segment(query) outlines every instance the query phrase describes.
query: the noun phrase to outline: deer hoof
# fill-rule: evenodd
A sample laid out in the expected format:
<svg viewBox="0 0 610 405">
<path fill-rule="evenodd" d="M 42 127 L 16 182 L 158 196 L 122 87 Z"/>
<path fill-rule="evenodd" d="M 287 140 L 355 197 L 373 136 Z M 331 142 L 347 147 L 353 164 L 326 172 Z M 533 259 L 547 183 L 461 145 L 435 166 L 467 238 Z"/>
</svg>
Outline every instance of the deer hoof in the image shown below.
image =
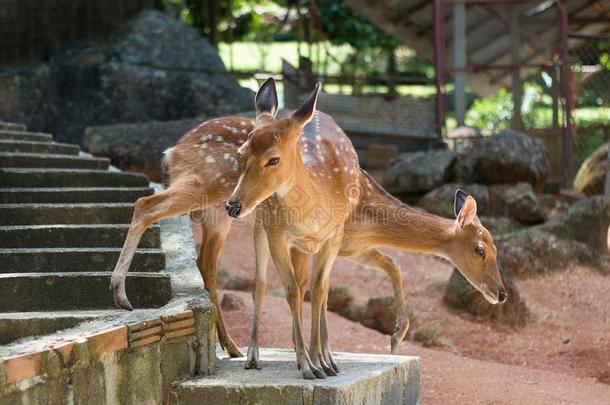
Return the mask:
<svg viewBox="0 0 610 405">
<path fill-rule="evenodd" d="M 311 370 L 307 369 L 303 369 L 302 374 L 304 379 L 309 380 L 315 380 L 316 378 L 316 376 Z"/>
<path fill-rule="evenodd" d="M 334 369 L 330 366 L 323 364 L 321 366 L 324 372 L 327 376 L 337 376 L 337 374 Z"/>
<path fill-rule="evenodd" d="M 260 370 L 261 368 L 259 364 L 259 360 L 258 351 L 259 350 L 250 348 L 248 350 L 247 359 L 245 363 L 245 369 L 255 369 Z"/>
<path fill-rule="evenodd" d="M 327 377 L 325 373 L 320 369 L 313 367 L 312 368 L 313 373 L 317 379 L 324 379 Z"/>
<path fill-rule="evenodd" d="M 232 358 L 242 357 L 244 356 L 237 347 L 232 341 L 228 341 L 230 342 L 226 345 L 224 347 L 228 355 Z"/>
<path fill-rule="evenodd" d="M 129 301 L 126 294 L 125 289 L 124 282 L 120 282 L 116 283 L 111 281 L 111 286 L 113 293 L 114 302 L 117 307 L 125 309 L 133 312 L 133 307 Z"/>
</svg>

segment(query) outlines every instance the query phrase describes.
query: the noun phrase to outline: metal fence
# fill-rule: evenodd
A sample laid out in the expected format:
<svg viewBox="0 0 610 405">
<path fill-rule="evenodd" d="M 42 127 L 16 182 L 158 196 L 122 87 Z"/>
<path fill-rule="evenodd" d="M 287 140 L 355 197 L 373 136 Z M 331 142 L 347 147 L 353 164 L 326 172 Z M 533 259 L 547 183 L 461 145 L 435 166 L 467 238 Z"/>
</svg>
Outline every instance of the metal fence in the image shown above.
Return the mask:
<svg viewBox="0 0 610 405">
<path fill-rule="evenodd" d="M 441 116 L 446 114 L 447 105 L 451 105 L 458 127 L 467 121 L 468 99 L 468 89 L 480 97 L 503 94 L 505 99 L 498 98 L 489 113 L 491 117 L 504 118 L 502 125 L 542 138 L 551 154 L 552 166 L 550 181 L 559 185 L 566 183 L 573 172 L 572 140 L 574 133 L 572 114 L 573 105 L 567 41 L 567 11 L 562 3 L 537 0 L 509 1 L 453 1 L 435 0 L 435 37 L 437 81 Z M 504 94 L 501 89 L 508 89 Z M 453 84 L 452 90 L 448 84 Z"/>
<path fill-rule="evenodd" d="M 597 148 L 610 140 L 610 35 L 574 33 L 569 33 L 569 37 L 571 70 L 573 74 L 573 88 L 575 104 L 574 117 L 577 135 L 574 140 L 574 151 L 576 167 Z"/>
</svg>

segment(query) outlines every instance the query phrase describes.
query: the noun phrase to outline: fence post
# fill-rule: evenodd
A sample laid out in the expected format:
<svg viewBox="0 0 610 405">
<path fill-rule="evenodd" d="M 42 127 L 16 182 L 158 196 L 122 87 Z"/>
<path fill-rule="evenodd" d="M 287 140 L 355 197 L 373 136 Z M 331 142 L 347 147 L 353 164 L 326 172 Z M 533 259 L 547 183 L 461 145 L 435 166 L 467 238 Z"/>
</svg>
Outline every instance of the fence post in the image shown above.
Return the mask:
<svg viewBox="0 0 610 405">
<path fill-rule="evenodd" d="M 565 172 L 564 177 L 564 185 L 569 185 L 573 174 L 573 138 L 575 134 L 572 117 L 572 109 L 574 105 L 573 89 L 568 46 L 568 14 L 566 9 L 562 2 L 558 1 L 556 3 L 559 17 L 560 55 L 562 66 L 562 88 L 565 99 L 565 128 L 563 132 L 563 141 L 564 163 Z"/>
<path fill-rule="evenodd" d="M 444 54 L 445 50 L 444 43 L 444 0 L 434 0 L 434 54 L 435 74 L 436 96 L 436 126 L 437 134 L 441 139 L 445 116 L 444 87 L 445 77 L 444 79 L 445 71 Z"/>
<path fill-rule="evenodd" d="M 465 119 L 465 77 L 466 55 L 466 5 L 462 2 L 456 2 L 453 6 L 453 68 L 454 98 L 455 114 L 458 126 L 463 126 Z"/>
</svg>

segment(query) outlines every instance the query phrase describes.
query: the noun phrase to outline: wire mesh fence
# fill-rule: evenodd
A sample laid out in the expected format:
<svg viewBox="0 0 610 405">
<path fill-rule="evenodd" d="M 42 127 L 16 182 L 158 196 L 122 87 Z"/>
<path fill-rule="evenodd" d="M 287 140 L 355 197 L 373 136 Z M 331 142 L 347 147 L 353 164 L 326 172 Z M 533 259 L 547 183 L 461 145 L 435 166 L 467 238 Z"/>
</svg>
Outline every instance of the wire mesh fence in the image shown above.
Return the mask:
<svg viewBox="0 0 610 405">
<path fill-rule="evenodd" d="M 590 34 L 570 34 L 569 38 L 571 51 L 570 56 L 571 69 L 573 73 L 575 107 L 574 116 L 577 134 L 574 144 L 575 164 L 577 168 L 587 156 L 604 143 L 610 141 L 610 35 Z"/>
</svg>

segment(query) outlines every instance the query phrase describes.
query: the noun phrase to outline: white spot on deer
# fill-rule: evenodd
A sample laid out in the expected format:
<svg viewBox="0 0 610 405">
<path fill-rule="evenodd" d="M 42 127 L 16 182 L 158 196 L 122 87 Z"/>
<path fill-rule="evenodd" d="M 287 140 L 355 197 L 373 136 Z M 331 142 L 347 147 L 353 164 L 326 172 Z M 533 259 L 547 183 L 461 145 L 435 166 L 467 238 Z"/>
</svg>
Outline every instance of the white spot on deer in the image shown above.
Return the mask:
<svg viewBox="0 0 610 405">
<path fill-rule="evenodd" d="M 335 172 L 339 172 L 339 168 L 337 167 L 336 167 L 332 170 Z"/>
<path fill-rule="evenodd" d="M 206 163 L 214 163 L 216 162 L 214 157 L 212 155 L 208 155 L 206 158 Z"/>
<path fill-rule="evenodd" d="M 230 156 L 229 153 L 225 153 L 223 156 L 224 160 L 228 160 Z"/>
<path fill-rule="evenodd" d="M 317 141 L 321 141 L 321 139 L 322 139 L 320 135 L 316 135 L 316 139 Z"/>
<path fill-rule="evenodd" d="M 201 137 L 201 141 L 204 142 L 205 142 L 209 141 L 213 139 L 213 135 L 207 134 L 203 134 Z"/>
<path fill-rule="evenodd" d="M 208 146 L 207 143 L 203 143 L 201 146 L 201 149 L 205 149 L 203 150 L 207 149 Z"/>
<path fill-rule="evenodd" d="M 244 121 L 240 121 L 240 125 L 242 126 L 246 126 L 248 124 Z"/>
</svg>

